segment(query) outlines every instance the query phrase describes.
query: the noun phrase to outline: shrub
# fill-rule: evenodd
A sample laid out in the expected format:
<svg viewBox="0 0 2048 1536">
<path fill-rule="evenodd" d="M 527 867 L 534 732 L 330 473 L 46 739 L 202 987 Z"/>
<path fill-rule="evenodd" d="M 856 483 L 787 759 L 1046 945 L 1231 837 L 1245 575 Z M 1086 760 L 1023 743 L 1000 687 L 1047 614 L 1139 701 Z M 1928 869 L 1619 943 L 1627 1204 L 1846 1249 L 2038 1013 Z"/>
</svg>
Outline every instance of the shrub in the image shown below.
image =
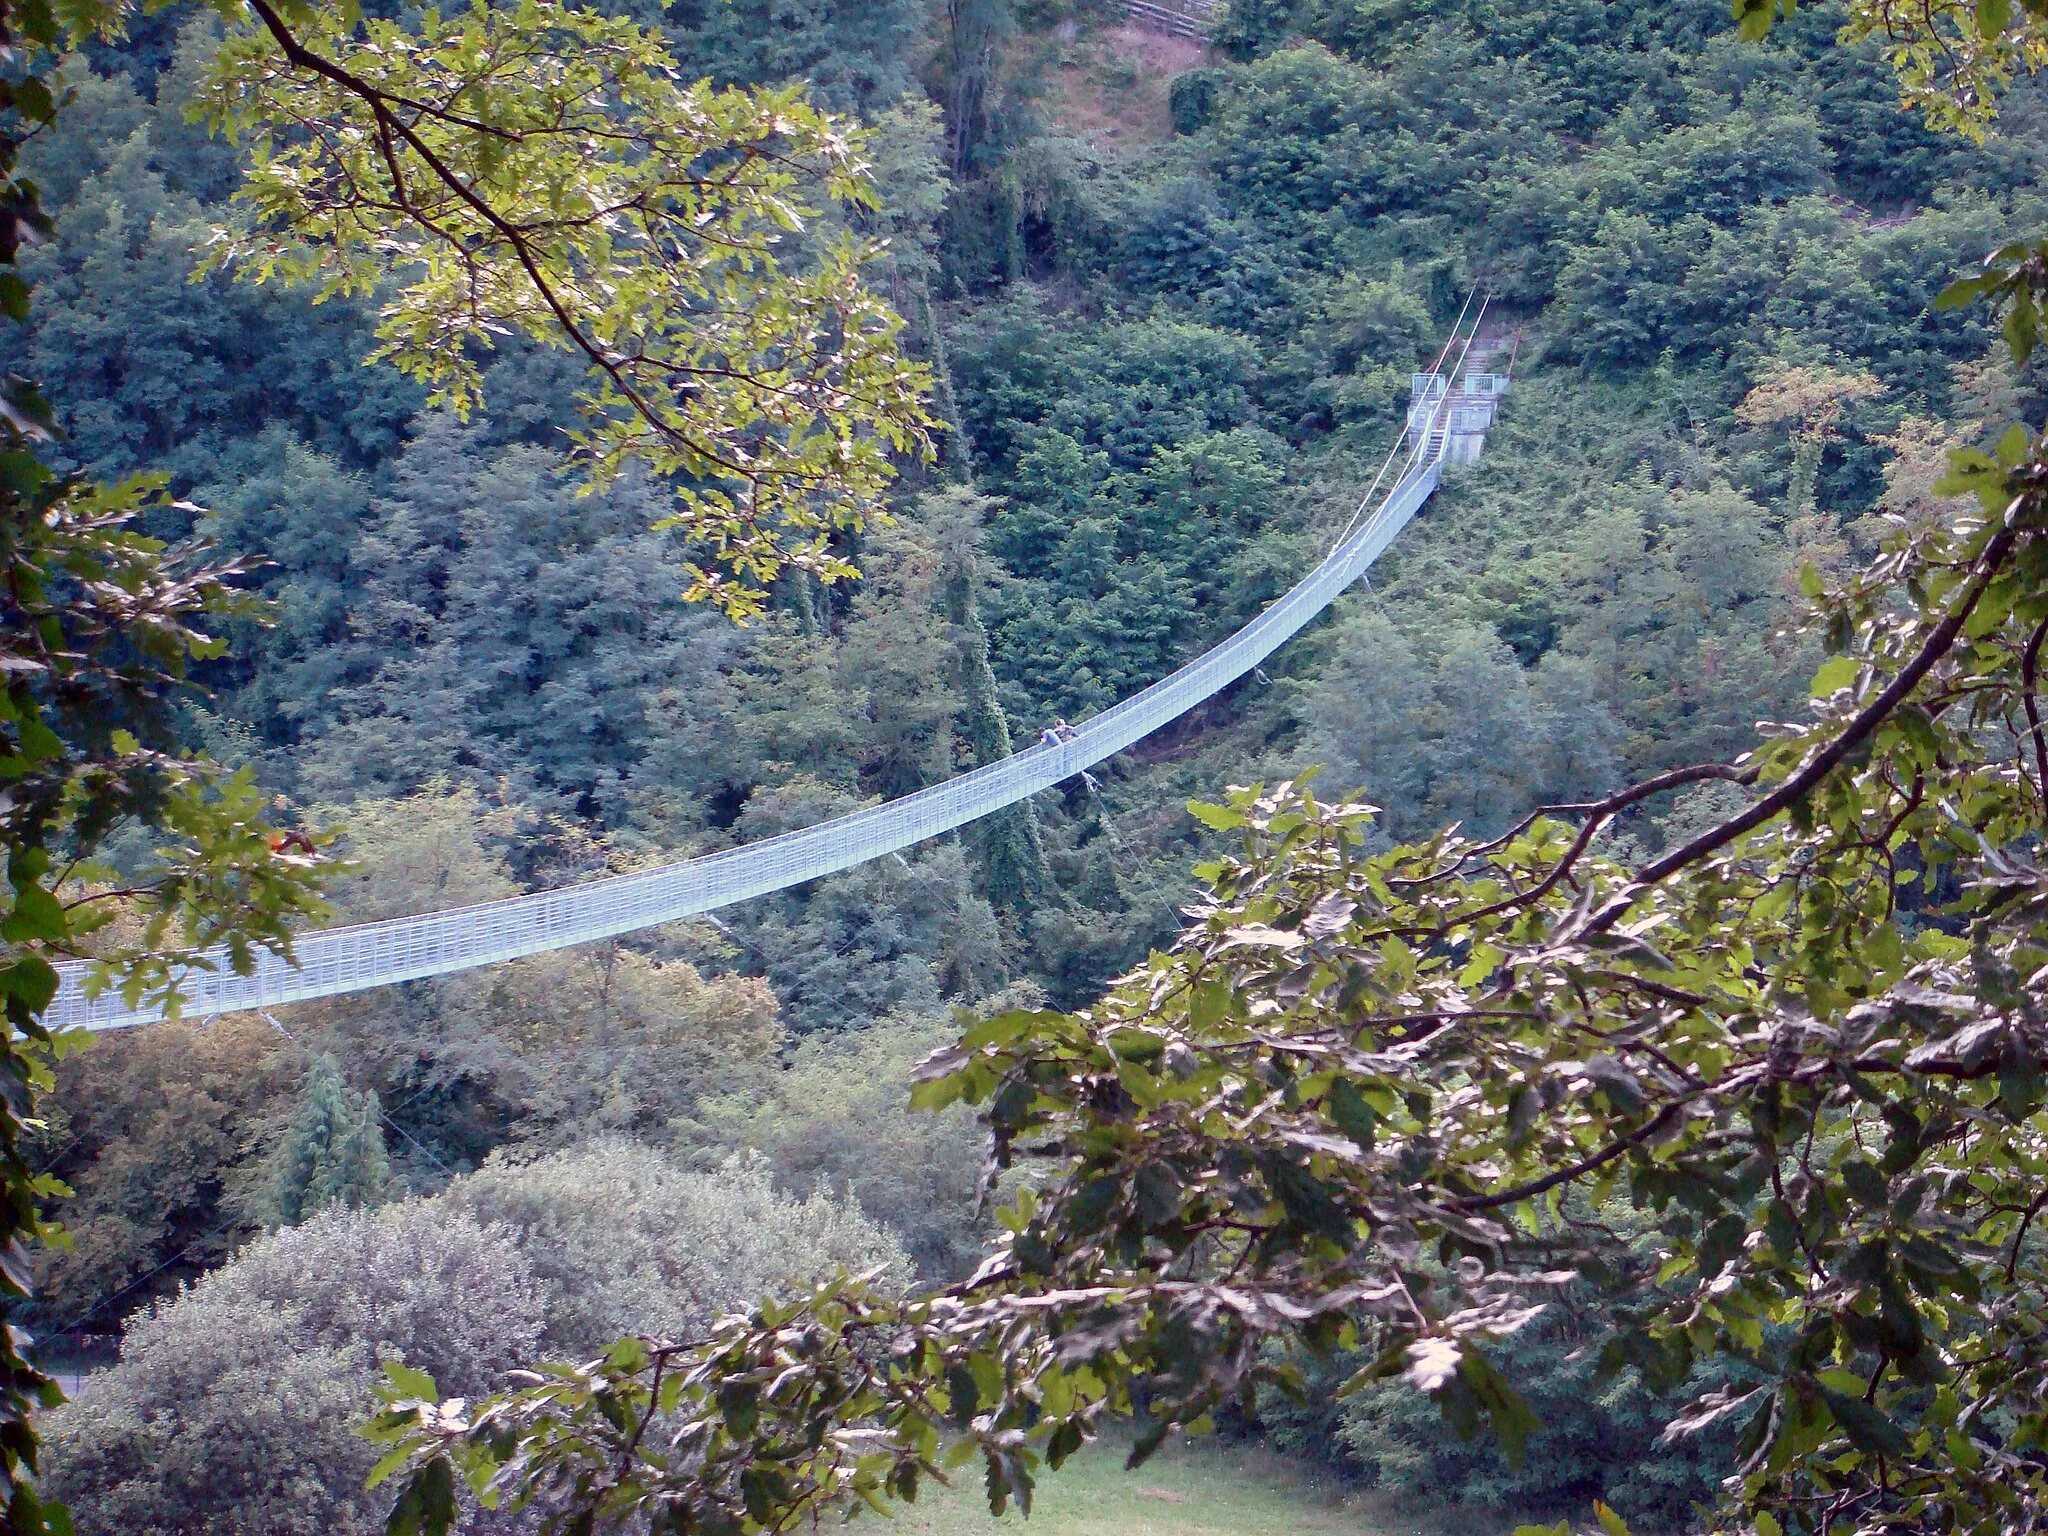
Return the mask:
<svg viewBox="0 0 2048 1536">
<path fill-rule="evenodd" d="M 596 1351 L 625 1333 L 683 1336 L 765 1292 L 787 1285 L 805 1285 L 843 1266 L 856 1273 L 881 1268 L 901 1283 L 910 1267 L 898 1239 L 864 1216 L 856 1204 L 821 1191 L 802 1201 L 777 1193 L 767 1160 L 757 1154 L 733 1156 L 715 1170 L 696 1174 L 661 1152 L 625 1141 L 608 1140 L 526 1161 L 502 1155 L 449 1187 L 439 1202 L 484 1224 L 499 1224 L 519 1247 L 542 1289 L 549 1348 L 570 1353 Z"/>
<path fill-rule="evenodd" d="M 1697 1508 L 1713 1504 L 1719 1480 L 1733 1470 L 1732 1423 L 1669 1445 L 1659 1436 L 1678 1405 L 1726 1379 L 1726 1372 L 1699 1371 L 1669 1398 L 1652 1395 L 1632 1368 L 1611 1381 L 1598 1380 L 1593 1349 L 1554 1333 L 1533 1332 L 1496 1346 L 1494 1353 L 1543 1424 L 1529 1438 L 1522 1463 L 1511 1465 L 1493 1438 L 1483 1433 L 1465 1441 L 1447 1433 L 1437 1404 L 1402 1384 L 1378 1383 L 1361 1390 L 1342 1410 L 1337 1436 L 1370 1485 L 1403 1498 L 1446 1498 L 1464 1507 L 1550 1515 L 1576 1514 L 1597 1497 L 1615 1507 L 1639 1533 L 1692 1530 Z"/>
<path fill-rule="evenodd" d="M 820 1193 L 804 1201 L 776 1193 L 766 1159 L 748 1154 L 701 1175 L 644 1146 L 612 1140 L 523 1162 L 496 1161 L 433 1198 L 367 1211 L 331 1207 L 300 1226 L 259 1239 L 227 1265 L 131 1321 L 120 1361 L 49 1419 L 46 1490 L 71 1504 L 81 1536 L 366 1536 L 380 1527 L 386 1496 L 363 1488 L 374 1453 L 353 1431 L 366 1415 L 379 1362 L 396 1359 L 429 1372 L 449 1393 L 478 1394 L 515 1361 L 546 1351 L 594 1351 L 624 1332 L 682 1334 L 774 1287 L 810 1282 L 842 1266 L 909 1277 L 903 1247 L 851 1202 Z"/>
<path fill-rule="evenodd" d="M 230 1264 L 131 1322 L 119 1362 L 48 1419 L 45 1488 L 69 1504 L 83 1536 L 243 1536 L 351 1536 L 379 1529 L 385 1496 L 364 1491 L 373 1448 L 352 1433 L 371 1403 L 370 1387 L 380 1360 L 403 1359 L 463 1392 L 484 1389 L 511 1362 L 534 1351 L 542 1335 L 540 1295 L 515 1244 L 434 1202 L 418 1202 L 370 1212 L 331 1209 L 300 1227 L 260 1239 Z"/>
<path fill-rule="evenodd" d="M 982 1256 L 985 1235 L 974 1211 L 986 1132 L 972 1113 L 961 1106 L 936 1114 L 910 1110 L 911 1069 L 931 1051 L 956 1039 L 956 1030 L 943 1018 L 892 1017 L 857 1031 L 813 1036 L 794 1047 L 788 1069 L 776 1075 L 759 1098 L 735 1096 L 706 1105 L 699 1122 L 677 1127 L 684 1142 L 701 1148 L 696 1157 L 705 1162 L 737 1144 L 765 1154 L 780 1186 L 800 1193 L 823 1189 L 851 1197 L 866 1214 L 900 1237 L 921 1276 L 933 1280 L 962 1279 Z M 1019 998 L 1036 1004 L 1038 994 L 1018 991 Z"/>
<path fill-rule="evenodd" d="M 380 1522 L 362 1488 L 374 1452 L 351 1432 L 366 1406 L 371 1367 L 367 1349 L 305 1346 L 288 1311 L 270 1305 L 242 1314 L 173 1302 L 151 1347 L 126 1353 L 120 1365 L 94 1378 L 82 1401 L 65 1405 L 45 1421 L 43 1490 L 69 1505 L 81 1536 L 254 1536 L 370 1536 Z"/>
<path fill-rule="evenodd" d="M 1484 1429 L 1468 1440 L 1449 1433 L 1437 1403 L 1400 1382 L 1374 1382 L 1345 1398 L 1339 1386 L 1373 1358 L 1363 1353 L 1292 1357 L 1308 1387 L 1301 1398 L 1262 1394 L 1256 1424 L 1228 1414 L 1225 1428 L 1258 1436 L 1285 1453 L 1313 1458 L 1348 1480 L 1388 1495 L 1399 1505 L 1442 1504 L 1468 1512 L 1465 1522 L 1445 1521 L 1445 1529 L 1491 1524 L 1477 1515 L 1576 1517 L 1598 1497 L 1624 1515 L 1639 1536 L 1697 1529 L 1696 1508 L 1714 1503 L 1719 1481 L 1733 1469 L 1734 1421 L 1668 1444 L 1661 1433 L 1679 1405 L 1736 1378 L 1723 1366 L 1702 1366 L 1669 1395 L 1651 1393 L 1634 1367 L 1604 1380 L 1597 1368 L 1599 1333 L 1582 1337 L 1565 1317 L 1487 1348 L 1542 1422 L 1530 1435 L 1520 1464 L 1512 1464 Z"/>
</svg>

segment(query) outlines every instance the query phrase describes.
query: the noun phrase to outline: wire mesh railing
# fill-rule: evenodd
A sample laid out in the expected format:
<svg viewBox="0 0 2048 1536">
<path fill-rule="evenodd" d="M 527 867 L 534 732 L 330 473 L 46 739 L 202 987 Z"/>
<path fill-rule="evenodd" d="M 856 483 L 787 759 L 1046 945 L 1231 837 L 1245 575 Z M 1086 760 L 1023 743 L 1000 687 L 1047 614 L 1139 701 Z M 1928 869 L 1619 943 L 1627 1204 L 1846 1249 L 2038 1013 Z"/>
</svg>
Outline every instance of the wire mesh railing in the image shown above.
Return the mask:
<svg viewBox="0 0 2048 1536">
<path fill-rule="evenodd" d="M 1044 743 L 902 798 L 755 843 L 661 867 L 487 903 L 306 933 L 296 940 L 296 964 L 262 951 L 247 975 L 233 972 L 220 952 L 185 973 L 179 987 L 184 1013 L 201 1016 L 258 1009 L 441 975 L 644 930 L 817 879 L 944 834 L 1080 773 L 1140 740 L 1251 671 L 1317 616 L 1379 557 L 1438 486 L 1446 436 L 1440 422 L 1409 433 L 1405 461 L 1391 491 L 1352 525 L 1320 565 L 1244 627 L 1190 663 L 1077 727 L 1062 741 Z M 155 1006 L 132 1007 L 112 991 L 87 997 L 85 962 L 61 965 L 61 989 L 44 1017 L 51 1026 L 106 1030 L 153 1022 L 163 1015 Z"/>
</svg>

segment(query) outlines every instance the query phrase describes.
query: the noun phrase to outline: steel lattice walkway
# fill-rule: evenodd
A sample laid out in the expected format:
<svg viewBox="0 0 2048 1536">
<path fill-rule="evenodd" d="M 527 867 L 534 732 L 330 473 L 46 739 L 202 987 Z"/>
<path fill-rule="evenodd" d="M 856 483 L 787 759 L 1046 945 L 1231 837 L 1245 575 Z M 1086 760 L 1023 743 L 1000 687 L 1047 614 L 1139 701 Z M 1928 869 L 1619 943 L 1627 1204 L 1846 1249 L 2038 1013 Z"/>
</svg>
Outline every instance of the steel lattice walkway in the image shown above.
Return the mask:
<svg viewBox="0 0 2048 1536">
<path fill-rule="evenodd" d="M 224 952 L 208 952 L 217 968 L 190 970 L 180 986 L 185 1014 L 201 1016 L 264 1008 L 434 976 L 627 934 L 817 879 L 947 833 L 1077 774 L 1139 741 L 1249 672 L 1316 617 L 1378 558 L 1437 488 L 1445 460 L 1474 460 L 1506 377 L 1482 372 L 1488 348 L 1475 342 L 1474 332 L 1453 337 L 1431 372 L 1415 375 L 1407 432 L 1333 550 L 1311 573 L 1242 629 L 1189 664 L 1077 727 L 1070 739 L 1029 749 L 905 797 L 757 843 L 645 871 L 473 906 L 305 933 L 296 939 L 296 965 L 263 951 L 247 976 L 229 970 Z M 156 1007 L 131 1008 L 111 989 L 94 999 L 84 995 L 85 962 L 63 964 L 61 989 L 44 1018 L 50 1026 L 106 1030 L 153 1022 L 162 1015 Z M 1394 484 L 1378 497 L 1390 469 Z"/>
</svg>

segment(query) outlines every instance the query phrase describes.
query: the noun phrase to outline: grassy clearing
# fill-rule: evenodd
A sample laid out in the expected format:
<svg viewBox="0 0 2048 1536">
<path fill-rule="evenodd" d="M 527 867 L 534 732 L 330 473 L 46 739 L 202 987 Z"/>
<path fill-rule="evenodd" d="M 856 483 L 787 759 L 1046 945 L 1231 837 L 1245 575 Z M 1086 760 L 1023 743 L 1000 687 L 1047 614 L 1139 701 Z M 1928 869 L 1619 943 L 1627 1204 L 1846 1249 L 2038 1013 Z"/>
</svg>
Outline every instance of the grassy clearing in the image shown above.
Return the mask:
<svg viewBox="0 0 2048 1536">
<path fill-rule="evenodd" d="M 1126 24 L 1088 29 L 1068 39 L 1051 35 L 1040 40 L 1037 64 L 1043 89 L 1041 107 L 1061 131 L 1103 146 L 1138 147 L 1172 138 L 1168 91 L 1172 77 L 1203 63 L 1207 52 L 1201 43 Z"/>
<path fill-rule="evenodd" d="M 999 1522 L 988 1513 L 974 1468 L 957 1475 L 954 1488 L 929 1490 L 890 1527 L 870 1525 L 870 1533 L 886 1529 L 898 1536 L 1193 1536 L 1443 1536 L 1444 1527 L 1344 1495 L 1337 1485 L 1317 1482 L 1296 1465 L 1262 1452 L 1204 1442 L 1166 1449 L 1136 1472 L 1124 1472 L 1121 1447 L 1098 1446 L 1042 1480 L 1028 1523 L 1013 1511 Z M 1468 1523 L 1460 1536 L 1477 1536 Z"/>
</svg>

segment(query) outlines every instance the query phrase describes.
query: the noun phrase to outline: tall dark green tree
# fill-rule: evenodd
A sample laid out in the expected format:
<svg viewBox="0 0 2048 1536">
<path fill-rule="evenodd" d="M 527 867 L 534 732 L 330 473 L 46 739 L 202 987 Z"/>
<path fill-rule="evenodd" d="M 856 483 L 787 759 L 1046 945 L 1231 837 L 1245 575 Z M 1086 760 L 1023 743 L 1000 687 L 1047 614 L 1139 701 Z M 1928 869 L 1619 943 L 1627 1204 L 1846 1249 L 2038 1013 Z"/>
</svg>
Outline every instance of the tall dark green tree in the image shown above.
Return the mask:
<svg viewBox="0 0 2048 1536">
<path fill-rule="evenodd" d="M 996 78 L 999 47 L 1015 28 L 1007 0 L 947 0 L 947 39 L 944 61 L 945 106 L 951 166 L 956 177 L 967 178 L 982 168 L 976 154 L 988 136 L 989 91 Z"/>
<path fill-rule="evenodd" d="M 942 557 L 941 593 L 946 617 L 953 630 L 957 672 L 963 700 L 962 725 L 975 767 L 1012 755 L 1013 743 L 989 658 L 989 638 L 979 616 L 976 591 L 981 579 L 981 531 L 988 504 L 984 498 L 953 492 L 926 500 L 927 526 L 938 542 Z M 1032 803 L 1028 799 L 977 822 L 970 835 L 990 902 L 997 910 L 1020 911 L 1055 891 Z"/>
<path fill-rule="evenodd" d="M 279 1226 L 292 1226 L 330 1205 L 359 1209 L 380 1205 L 387 1195 L 391 1168 L 381 1126 L 381 1111 L 375 1091 L 355 1092 L 348 1087 L 336 1058 L 322 1051 L 311 1056 L 301 1103 L 278 1150 L 270 1216 Z"/>
</svg>

